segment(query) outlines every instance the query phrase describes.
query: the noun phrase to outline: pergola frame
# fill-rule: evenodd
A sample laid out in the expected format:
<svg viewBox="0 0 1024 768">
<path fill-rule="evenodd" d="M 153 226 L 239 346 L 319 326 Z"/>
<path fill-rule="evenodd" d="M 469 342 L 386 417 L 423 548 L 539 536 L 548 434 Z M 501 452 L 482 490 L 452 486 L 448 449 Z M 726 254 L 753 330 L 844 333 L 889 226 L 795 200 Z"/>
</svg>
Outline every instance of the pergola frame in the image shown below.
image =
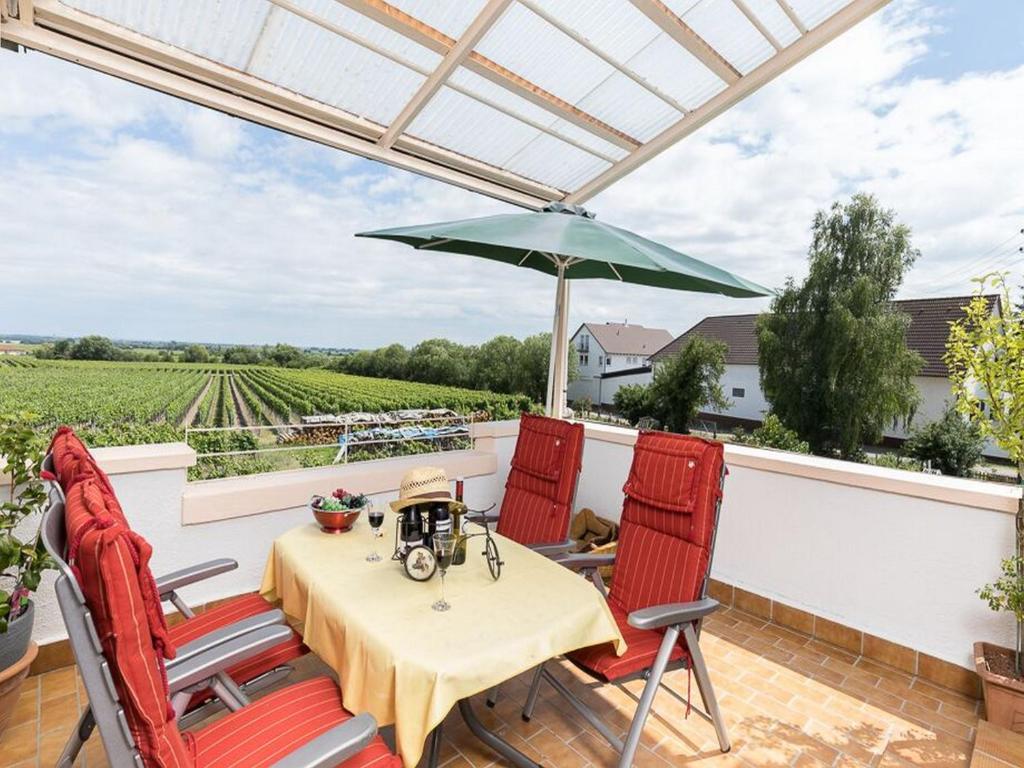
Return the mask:
<svg viewBox="0 0 1024 768">
<path fill-rule="evenodd" d="M 748 73 L 741 72 L 661 0 L 630 0 L 633 6 L 723 82 L 724 88 L 709 100 L 691 109 L 546 11 L 534 0 L 488 0 L 458 40 L 382 0 L 334 0 L 439 55 L 440 63 L 431 71 L 300 7 L 289 0 L 269 0 L 274 11 L 294 14 L 423 76 L 425 80 L 388 126 L 318 101 L 51 0 L 0 0 L 0 36 L 6 48 L 15 45 L 38 50 L 238 117 L 535 210 L 554 199 L 581 204 L 694 131 L 886 4 L 890 0 L 853 0 L 831 17 L 810 29 L 786 0 L 774 0 L 800 34 L 792 43 L 784 47 L 744 0 L 730 0 L 776 53 Z M 474 50 L 512 4 L 521 5 L 680 114 L 678 120 L 645 143 Z M 443 86 L 591 155 L 603 162 L 606 168 L 575 189 L 560 189 L 409 135 L 408 128 Z M 546 111 L 552 118 L 548 124 L 450 80 L 459 66 Z M 570 136 L 553 125 L 560 120 L 601 140 L 597 143 Z M 259 56 L 261 33 L 249 57 Z M 617 149 L 600 150 L 601 143 Z"/>
</svg>

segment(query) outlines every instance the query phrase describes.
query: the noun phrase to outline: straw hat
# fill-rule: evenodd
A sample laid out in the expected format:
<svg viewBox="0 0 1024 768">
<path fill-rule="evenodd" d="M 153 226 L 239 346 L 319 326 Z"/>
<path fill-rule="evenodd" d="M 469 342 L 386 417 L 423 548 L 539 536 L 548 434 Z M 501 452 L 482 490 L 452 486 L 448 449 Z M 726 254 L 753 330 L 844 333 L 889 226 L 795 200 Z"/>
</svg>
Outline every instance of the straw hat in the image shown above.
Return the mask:
<svg viewBox="0 0 1024 768">
<path fill-rule="evenodd" d="M 456 500 L 452 497 L 448 478 L 444 469 L 435 467 L 419 467 L 411 470 L 404 475 L 401 481 L 398 500 L 390 502 L 392 510 L 397 512 L 409 506 L 425 503 L 444 503 L 455 504 Z"/>
</svg>

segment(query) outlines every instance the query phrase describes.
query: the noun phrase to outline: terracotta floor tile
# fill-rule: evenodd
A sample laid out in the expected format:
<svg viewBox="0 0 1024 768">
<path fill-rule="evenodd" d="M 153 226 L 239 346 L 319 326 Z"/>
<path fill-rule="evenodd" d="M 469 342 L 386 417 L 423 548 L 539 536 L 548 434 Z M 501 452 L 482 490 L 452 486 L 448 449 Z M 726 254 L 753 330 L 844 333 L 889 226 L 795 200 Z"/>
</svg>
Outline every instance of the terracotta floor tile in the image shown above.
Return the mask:
<svg viewBox="0 0 1024 768">
<path fill-rule="evenodd" d="M 36 723 L 32 722 L 7 728 L 0 740 L 0 755 L 12 764 L 26 760 L 34 759 L 38 750 L 38 735 Z"/>
<path fill-rule="evenodd" d="M 65 733 L 69 733 L 77 721 L 79 710 L 78 700 L 75 692 L 71 694 L 48 700 L 45 706 L 41 706 L 40 719 L 40 732 L 44 734 L 52 730 L 58 730 Z"/>
<path fill-rule="evenodd" d="M 67 667 L 40 675 L 40 699 L 44 701 L 77 693 L 76 681 L 77 677 L 75 668 Z"/>
</svg>

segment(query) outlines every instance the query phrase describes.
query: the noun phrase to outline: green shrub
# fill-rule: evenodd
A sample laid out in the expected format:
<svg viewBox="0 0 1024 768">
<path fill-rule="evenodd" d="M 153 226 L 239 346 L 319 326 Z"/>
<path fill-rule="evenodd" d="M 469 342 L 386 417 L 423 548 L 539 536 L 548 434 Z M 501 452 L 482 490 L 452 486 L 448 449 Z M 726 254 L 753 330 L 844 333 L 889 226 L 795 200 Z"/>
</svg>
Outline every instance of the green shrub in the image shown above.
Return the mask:
<svg viewBox="0 0 1024 768">
<path fill-rule="evenodd" d="M 923 465 L 920 461 L 895 454 L 881 454 L 874 456 L 865 456 L 864 462 L 876 466 L 887 468 L 918 472 L 923 471 Z"/>
<path fill-rule="evenodd" d="M 931 462 L 932 466 L 944 474 L 965 477 L 969 476 L 973 467 L 982 458 L 983 440 L 979 427 L 958 413 L 953 406 L 949 405 L 940 418 L 915 429 L 903 446 L 903 450 L 906 455 L 924 462 Z"/>
<path fill-rule="evenodd" d="M 651 406 L 649 385 L 637 384 L 621 386 L 613 395 L 613 404 L 618 414 L 632 425 L 635 426 L 640 419 L 650 414 Z"/>
<path fill-rule="evenodd" d="M 770 448 L 806 454 L 811 452 L 808 443 L 800 439 L 796 432 L 787 428 L 778 416 L 768 412 L 761 426 L 755 429 L 748 435 L 740 428 L 733 432 L 734 441 L 743 444 L 759 447 Z"/>
</svg>

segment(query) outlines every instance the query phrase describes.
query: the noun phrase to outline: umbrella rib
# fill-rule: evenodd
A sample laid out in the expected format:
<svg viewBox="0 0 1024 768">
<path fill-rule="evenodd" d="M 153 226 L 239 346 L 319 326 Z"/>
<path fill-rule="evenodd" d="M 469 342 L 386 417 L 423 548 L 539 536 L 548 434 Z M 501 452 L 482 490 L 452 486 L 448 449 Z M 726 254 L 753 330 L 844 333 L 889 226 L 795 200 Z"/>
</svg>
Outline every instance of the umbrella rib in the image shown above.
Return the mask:
<svg viewBox="0 0 1024 768">
<path fill-rule="evenodd" d="M 444 239 L 434 240 L 420 245 L 414 246 L 418 249 L 427 249 L 444 245 L 448 243 L 453 242 L 453 238 L 442 238 Z"/>
<path fill-rule="evenodd" d="M 624 282 L 622 276 L 616 268 L 614 264 L 610 262 L 607 262 L 609 267 L 616 277 L 620 282 Z"/>
<path fill-rule="evenodd" d="M 534 252 L 533 250 L 528 250 L 530 251 L 527 251 L 523 258 L 518 262 L 517 266 L 522 266 L 525 262 Z"/>
</svg>

